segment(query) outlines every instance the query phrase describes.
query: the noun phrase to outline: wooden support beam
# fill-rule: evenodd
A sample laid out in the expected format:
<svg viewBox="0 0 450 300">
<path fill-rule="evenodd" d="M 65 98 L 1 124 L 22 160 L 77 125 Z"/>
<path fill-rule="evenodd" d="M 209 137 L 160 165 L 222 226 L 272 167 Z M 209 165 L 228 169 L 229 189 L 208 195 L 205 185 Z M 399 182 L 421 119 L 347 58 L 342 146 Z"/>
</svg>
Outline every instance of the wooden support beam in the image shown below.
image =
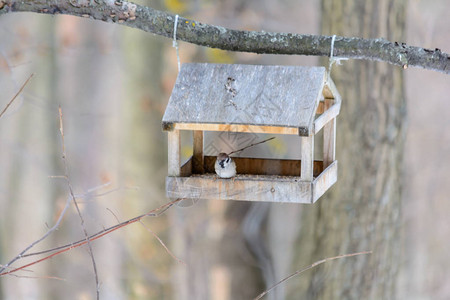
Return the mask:
<svg viewBox="0 0 450 300">
<path fill-rule="evenodd" d="M 329 189 L 337 181 L 337 161 L 335 161 L 312 181 L 303 181 L 300 177 L 296 176 L 262 175 L 244 175 L 238 174 L 234 179 L 222 179 L 211 173 L 207 174 L 183 177 L 166 177 L 166 194 L 168 198 L 173 199 L 181 198 L 188 199 L 207 199 L 261 201 L 293 203 L 313 203 Z"/>
<path fill-rule="evenodd" d="M 316 112 L 316 116 L 317 115 L 323 114 L 325 109 L 324 108 L 324 102 L 322 101 L 320 101 L 317 108 Z"/>
<path fill-rule="evenodd" d="M 225 179 L 219 178 L 214 174 L 206 174 L 190 177 L 166 177 L 166 194 L 168 198 L 173 199 L 181 198 L 188 199 L 234 200 L 247 201 L 259 201 L 297 203 L 313 203 L 313 186 L 312 182 L 301 181 L 298 177 L 288 177 L 281 180 L 278 176 L 239 175 L 232 179 Z"/>
<path fill-rule="evenodd" d="M 181 163 L 180 152 L 181 147 L 180 136 L 180 131 L 178 130 L 168 131 L 168 175 L 171 176 L 180 176 L 181 172 Z"/>
<path fill-rule="evenodd" d="M 337 182 L 337 173 L 338 161 L 334 161 L 313 181 L 313 203 L 319 199 L 333 184 Z"/>
<path fill-rule="evenodd" d="M 336 118 L 331 119 L 333 120 L 328 121 L 324 127 L 323 138 L 324 138 L 323 147 L 323 164 L 324 169 L 328 167 L 335 159 L 335 152 L 336 130 Z M 325 110 L 331 107 L 334 103 L 334 99 L 325 99 Z"/>
<path fill-rule="evenodd" d="M 339 113 L 340 109 L 340 104 L 335 102 L 333 99 L 325 99 L 325 103 L 326 102 L 331 100 L 332 104 L 328 107 L 326 109 L 324 104 L 324 111 L 314 122 L 314 126 L 313 133 L 316 134 L 331 120 L 336 118 Z"/>
<path fill-rule="evenodd" d="M 266 126 L 247 125 L 231 124 L 219 124 L 197 123 L 175 123 L 171 124 L 163 124 L 163 130 L 170 130 L 174 129 L 183 130 L 221 131 L 236 132 L 260 133 L 273 134 L 282 134 L 299 135 L 299 129 L 294 127 L 288 127 Z"/>
<path fill-rule="evenodd" d="M 300 175 L 302 180 L 305 180 L 312 181 L 313 179 L 314 147 L 314 137 L 312 134 L 311 136 L 305 137 L 301 137 L 301 173 Z"/>
<path fill-rule="evenodd" d="M 193 132 L 193 172 L 196 174 L 203 174 L 204 172 L 204 161 L 203 146 L 203 142 L 204 138 L 203 131 L 197 130 Z"/>
</svg>

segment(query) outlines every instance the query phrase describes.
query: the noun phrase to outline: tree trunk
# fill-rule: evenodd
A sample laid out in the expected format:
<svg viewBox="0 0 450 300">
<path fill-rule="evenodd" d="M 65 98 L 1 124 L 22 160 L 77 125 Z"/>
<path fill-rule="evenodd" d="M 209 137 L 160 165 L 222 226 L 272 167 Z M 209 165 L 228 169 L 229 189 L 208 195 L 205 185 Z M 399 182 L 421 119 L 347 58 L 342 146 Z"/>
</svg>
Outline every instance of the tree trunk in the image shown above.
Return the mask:
<svg viewBox="0 0 450 300">
<path fill-rule="evenodd" d="M 339 176 L 337 184 L 316 204 L 303 209 L 300 237 L 297 244 L 299 256 L 295 265 L 304 266 L 324 258 L 346 253 L 372 250 L 374 254 L 339 260 L 328 263 L 302 275 L 304 284 L 289 292 L 294 299 L 301 295 L 308 299 L 393 299 L 396 295 L 396 284 L 401 252 L 401 193 L 402 161 L 405 130 L 406 105 L 404 95 L 402 69 L 385 64 L 373 62 L 350 61 L 333 68 L 332 76 L 343 99 L 341 113 L 338 118 L 337 145 L 337 155 L 339 162 Z M 322 0 L 322 33 L 370 38 L 383 37 L 393 41 L 402 41 L 404 35 L 405 1 L 342 1 Z"/>
</svg>

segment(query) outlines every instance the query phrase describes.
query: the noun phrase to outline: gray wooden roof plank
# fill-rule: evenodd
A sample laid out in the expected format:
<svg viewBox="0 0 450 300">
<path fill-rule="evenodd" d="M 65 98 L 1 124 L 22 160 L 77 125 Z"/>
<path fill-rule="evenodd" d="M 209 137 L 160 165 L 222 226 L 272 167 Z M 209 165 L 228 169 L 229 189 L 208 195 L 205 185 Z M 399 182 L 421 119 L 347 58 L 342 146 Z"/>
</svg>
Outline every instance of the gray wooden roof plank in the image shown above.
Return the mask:
<svg viewBox="0 0 450 300">
<path fill-rule="evenodd" d="M 163 126 L 173 123 L 236 124 L 266 126 L 297 127 L 306 132 L 310 133 L 316 110 L 322 92 L 325 79 L 325 68 L 318 67 L 243 65 L 233 64 L 228 65 L 220 64 L 184 64 L 178 77 L 163 118 Z"/>
</svg>

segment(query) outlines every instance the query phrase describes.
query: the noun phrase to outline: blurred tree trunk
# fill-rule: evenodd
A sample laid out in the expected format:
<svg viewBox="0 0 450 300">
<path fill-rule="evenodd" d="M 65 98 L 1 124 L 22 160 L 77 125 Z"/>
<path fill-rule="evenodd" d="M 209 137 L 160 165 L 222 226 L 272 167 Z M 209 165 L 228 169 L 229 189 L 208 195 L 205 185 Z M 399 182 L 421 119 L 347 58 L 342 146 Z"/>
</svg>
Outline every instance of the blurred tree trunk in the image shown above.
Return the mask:
<svg viewBox="0 0 450 300">
<path fill-rule="evenodd" d="M 335 187 L 315 205 L 303 208 L 300 237 L 296 247 L 298 255 L 295 266 L 306 266 L 320 259 L 346 253 L 371 250 L 374 254 L 330 262 L 302 275 L 301 284 L 289 292 L 292 298 L 319 299 L 393 299 L 396 295 L 397 276 L 401 260 L 401 195 L 402 161 L 405 131 L 406 107 L 404 95 L 402 70 L 384 63 L 355 61 L 350 61 L 333 68 L 332 76 L 342 96 L 343 103 L 338 122 L 337 156 L 339 161 L 339 178 Z M 322 33 L 369 38 L 383 37 L 393 41 L 403 41 L 405 29 L 405 1 L 384 0 L 380 1 L 346 1 L 322 0 Z"/>
<path fill-rule="evenodd" d="M 50 220 L 52 214 L 54 199 L 57 194 L 57 189 L 47 175 L 57 175 L 56 159 L 51 155 L 54 149 L 59 149 L 59 138 L 48 129 L 52 127 L 55 133 L 58 129 L 56 108 L 51 114 L 44 109 L 41 100 L 45 99 L 48 106 L 54 105 L 56 101 L 54 90 L 54 70 L 55 60 L 43 49 L 36 61 L 30 62 L 21 70 L 14 72 L 17 68 L 8 66 L 8 70 L 2 70 L 4 83 L 11 82 L 15 83 L 14 89 L 1 91 L 2 100 L 10 99 L 30 74 L 37 74 L 41 76 L 34 76 L 14 104 L 2 118 L 0 128 L 0 151 L 1 155 L 0 162 L 0 209 L 2 213 L 0 217 L 0 240 L 4 242 L 0 249 L 0 262 L 5 263 L 36 238 L 41 236 L 46 231 L 42 220 Z M 50 292 L 44 289 L 42 284 L 36 281 L 27 282 L 11 276 L 3 276 L 0 281 L 0 299 L 22 299 L 31 298 L 38 294 L 45 298 L 49 297 Z M 28 35 L 33 36 L 53 49 L 54 20 L 46 18 L 30 18 L 26 16 L 18 16 L 11 21 L 17 24 L 18 30 Z M 1 38 L 5 45 L 1 47 L 0 52 L 9 54 L 17 36 L 11 34 L 7 39 L 5 34 Z M 41 264 L 34 268 L 34 274 L 47 274 L 50 269 L 48 265 Z M 29 40 L 20 40 L 21 47 L 25 48 L 29 47 Z M 15 58 L 5 55 L 13 67 L 16 62 Z M 26 22 L 30 24 L 29 28 L 19 25 Z M 28 53 L 17 51 L 28 58 Z M 9 31 L 5 28 L 2 34 Z"/>
<path fill-rule="evenodd" d="M 139 186 L 141 192 L 127 196 L 127 201 L 123 202 L 121 211 L 132 217 L 162 205 L 165 201 L 164 192 L 165 175 L 167 171 L 166 158 L 167 153 L 165 145 L 167 141 L 166 135 L 161 129 L 161 120 L 165 101 L 167 97 L 163 95 L 162 80 L 165 69 L 164 53 L 169 43 L 162 37 L 148 35 L 144 32 L 133 30 L 126 30 L 123 35 L 122 44 L 128 79 L 124 82 L 125 96 L 121 104 L 122 117 L 121 140 L 121 183 L 125 186 Z M 144 226 L 138 225 L 126 229 L 125 246 L 127 257 L 125 268 L 126 275 L 123 280 L 123 284 L 126 288 L 127 298 L 140 299 L 163 299 L 168 293 L 170 286 L 169 266 L 174 260 Z M 164 215 L 158 218 L 144 219 L 145 226 L 160 237 L 163 241 L 167 242 L 167 219 Z M 151 6 L 157 9 L 162 9 L 156 3 Z"/>
<path fill-rule="evenodd" d="M 66 150 L 71 182 L 77 194 L 84 195 L 77 200 L 82 212 L 87 230 L 90 234 L 105 226 L 109 221 L 104 213 L 104 198 L 93 196 L 99 191 L 99 186 L 110 183 L 115 184 L 118 168 L 117 153 L 118 145 L 110 146 L 118 139 L 120 127 L 116 121 L 120 112 L 118 106 L 122 99 L 118 95 L 122 94 L 120 87 L 112 88 L 121 78 L 111 52 L 113 43 L 109 40 L 113 38 L 115 29 L 107 24 L 93 24 L 80 19 L 63 16 L 55 20 L 54 47 L 51 57 L 56 61 L 53 68 L 55 101 L 52 111 L 56 124 L 49 131 L 55 133 L 59 143 L 54 148 L 54 156 L 58 161 L 59 169 L 57 174 L 63 172 L 57 110 L 58 103 L 62 108 Z M 92 266 L 87 251 L 75 252 L 54 259 L 60 263 L 52 264 L 52 271 L 68 281 L 78 282 L 73 285 L 62 285 L 58 282 L 49 282 L 48 288 L 54 299 L 63 299 L 69 294 L 79 298 L 92 293 L 96 288 Z M 114 236 L 99 243 L 92 243 L 94 257 L 96 261 L 99 279 L 102 283 L 101 296 L 110 299 L 114 294 L 119 300 L 121 295 L 121 278 L 104 274 L 119 274 L 123 268 L 123 248 L 113 246 L 119 244 Z M 57 242 L 62 240 L 73 239 L 82 232 L 78 215 L 70 212 L 65 216 L 62 227 L 51 236 Z M 118 196 L 113 194 L 105 206 L 116 213 L 120 208 L 113 199 Z M 69 194 L 64 180 L 63 189 L 61 202 L 65 201 Z M 72 47 L 76 49 L 69 55 Z M 78 262 L 75 267 L 74 261 Z"/>
</svg>

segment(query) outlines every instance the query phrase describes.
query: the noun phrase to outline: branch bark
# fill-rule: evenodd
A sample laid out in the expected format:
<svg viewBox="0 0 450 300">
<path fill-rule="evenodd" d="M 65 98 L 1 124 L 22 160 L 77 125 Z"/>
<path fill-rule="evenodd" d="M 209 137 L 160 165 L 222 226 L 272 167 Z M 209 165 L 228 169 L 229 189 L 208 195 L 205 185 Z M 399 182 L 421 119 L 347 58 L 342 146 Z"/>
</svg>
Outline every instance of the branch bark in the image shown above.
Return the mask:
<svg viewBox="0 0 450 300">
<path fill-rule="evenodd" d="M 179 17 L 177 31 L 177 39 L 202 46 L 233 51 L 272 54 L 308 55 L 319 56 L 329 56 L 332 37 L 328 36 L 248 31 L 235 30 L 213 25 L 209 25 L 185 18 Z M 48 14 L 61 14 L 79 16 L 112 23 L 116 23 L 159 35 L 171 38 L 173 37 L 175 15 L 129 2 L 118 0 L 46 0 L 19 1 L 15 0 L 0 0 L 0 15 L 13 12 L 30 12 Z M 385 62 L 405 68 L 412 66 L 442 72 L 446 74 L 450 74 L 450 55 L 437 48 L 433 50 L 406 45 L 405 43 L 395 41 L 391 42 L 382 38 L 369 39 L 336 36 L 333 56 L 354 59 L 371 60 Z"/>
</svg>

